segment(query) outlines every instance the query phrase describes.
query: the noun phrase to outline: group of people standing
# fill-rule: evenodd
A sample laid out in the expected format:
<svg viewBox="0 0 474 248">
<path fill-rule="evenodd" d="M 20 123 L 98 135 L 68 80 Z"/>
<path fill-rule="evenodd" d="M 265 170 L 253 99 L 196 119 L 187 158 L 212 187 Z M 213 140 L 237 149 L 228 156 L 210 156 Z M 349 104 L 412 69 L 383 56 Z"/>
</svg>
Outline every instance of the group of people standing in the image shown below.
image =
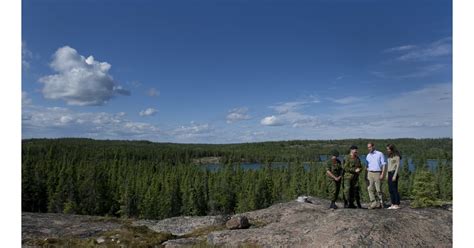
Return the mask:
<svg viewBox="0 0 474 248">
<path fill-rule="evenodd" d="M 384 208 L 381 186 L 384 177 L 387 178 L 392 205 L 387 209 L 400 209 L 400 197 L 398 191 L 398 173 L 400 166 L 400 161 L 401 157 L 400 153 L 392 143 L 386 146 L 388 157 L 388 165 L 385 161 L 384 153 L 376 150 L 373 141 L 367 144 L 368 153 L 366 157 L 367 166 L 366 167 L 366 179 L 368 182 L 368 190 L 370 201 L 368 209 Z M 350 153 L 344 157 L 343 163 L 338 158 L 340 154 L 336 149 L 331 152 L 331 158 L 328 160 L 326 173 L 328 177 L 328 189 L 331 199 L 331 203 L 330 208 L 334 209 L 338 208 L 336 204 L 341 187 L 343 192 L 344 208 L 362 208 L 360 201 L 360 195 L 359 176 L 364 169 L 358 154 L 358 147 L 354 145 L 350 147 Z"/>
</svg>

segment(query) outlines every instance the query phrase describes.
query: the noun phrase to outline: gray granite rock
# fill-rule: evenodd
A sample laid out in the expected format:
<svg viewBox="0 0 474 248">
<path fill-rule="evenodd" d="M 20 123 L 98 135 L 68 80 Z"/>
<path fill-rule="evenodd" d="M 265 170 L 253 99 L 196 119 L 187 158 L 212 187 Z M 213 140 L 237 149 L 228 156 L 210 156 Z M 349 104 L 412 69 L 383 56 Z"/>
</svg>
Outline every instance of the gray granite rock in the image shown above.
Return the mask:
<svg viewBox="0 0 474 248">
<path fill-rule="evenodd" d="M 160 220 L 138 220 L 133 222 L 133 225 L 139 226 L 143 225 L 157 232 L 169 232 L 176 236 L 180 236 L 192 233 L 194 230 L 215 226 L 224 225 L 229 217 L 223 216 L 196 216 L 192 217 L 188 216 L 181 216 Z"/>
<path fill-rule="evenodd" d="M 245 216 L 235 216 L 226 222 L 226 227 L 229 229 L 244 229 L 249 227 L 250 225 L 247 217 Z"/>
<path fill-rule="evenodd" d="M 101 233 L 122 227 L 125 222 L 137 226 L 145 226 L 156 232 L 174 234 L 161 245 L 168 247 L 216 246 L 233 247 L 251 246 L 262 247 L 434 247 L 452 247 L 452 205 L 440 208 L 411 209 L 406 202 L 402 202 L 402 208 L 398 210 L 378 209 L 371 210 L 365 209 L 348 209 L 340 208 L 336 210 L 329 209 L 329 201 L 308 196 L 308 202 L 301 202 L 293 201 L 275 204 L 267 208 L 235 215 L 231 218 L 241 225 L 244 218 L 248 219 L 250 227 L 246 229 L 238 229 L 226 230 L 224 226 L 230 218 L 225 216 L 177 217 L 161 220 L 126 220 L 100 217 L 58 214 L 44 214 L 22 213 L 22 240 L 57 238 L 67 236 L 78 238 L 94 238 L 99 244 L 102 237 Z M 109 237 L 117 243 L 121 241 L 117 235 Z M 28 247 L 27 243 L 23 243 L 23 247 Z"/>
</svg>

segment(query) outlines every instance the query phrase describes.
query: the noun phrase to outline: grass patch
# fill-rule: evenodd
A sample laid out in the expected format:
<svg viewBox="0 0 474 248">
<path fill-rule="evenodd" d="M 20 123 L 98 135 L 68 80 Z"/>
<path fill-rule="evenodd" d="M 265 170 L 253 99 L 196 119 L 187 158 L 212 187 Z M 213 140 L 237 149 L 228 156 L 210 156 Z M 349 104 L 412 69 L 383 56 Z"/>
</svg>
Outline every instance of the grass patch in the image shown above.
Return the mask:
<svg viewBox="0 0 474 248">
<path fill-rule="evenodd" d="M 151 247 L 160 246 L 164 242 L 170 239 L 176 238 L 177 237 L 171 234 L 172 233 L 156 232 L 145 226 L 137 226 L 125 225 L 123 228 L 105 232 L 99 237 L 104 237 L 105 241 L 100 245 L 104 244 L 107 245 L 111 244 L 118 245 L 116 244 L 124 245 L 127 247 L 133 246 L 134 247 Z"/>
<path fill-rule="evenodd" d="M 127 219 L 121 219 L 116 217 L 108 216 L 98 216 L 89 220 L 89 222 L 95 223 L 96 222 L 100 223 L 107 222 L 121 224 L 127 224 L 131 223 L 131 221 Z"/>
<path fill-rule="evenodd" d="M 225 225 L 215 225 L 213 226 L 209 226 L 198 228 L 191 232 L 191 233 L 180 236 L 180 238 L 187 238 L 203 236 L 215 231 L 226 230 L 226 229 Z"/>
<path fill-rule="evenodd" d="M 122 246 L 129 247 L 161 247 L 162 243 L 168 240 L 176 238 L 177 237 L 169 233 L 154 232 L 145 226 L 138 226 L 124 225 L 122 228 L 104 232 L 98 234 L 93 237 L 84 239 L 67 237 L 59 238 L 48 238 L 44 239 L 28 240 L 23 243 L 27 245 L 51 248 L 60 247 L 118 247 Z"/>
<path fill-rule="evenodd" d="M 29 240 L 23 243 L 30 246 L 36 246 L 49 248 L 64 247 L 94 247 L 96 246 L 95 241 L 94 239 L 87 239 L 67 238 L 45 238 L 47 239 L 43 239 Z"/>
</svg>

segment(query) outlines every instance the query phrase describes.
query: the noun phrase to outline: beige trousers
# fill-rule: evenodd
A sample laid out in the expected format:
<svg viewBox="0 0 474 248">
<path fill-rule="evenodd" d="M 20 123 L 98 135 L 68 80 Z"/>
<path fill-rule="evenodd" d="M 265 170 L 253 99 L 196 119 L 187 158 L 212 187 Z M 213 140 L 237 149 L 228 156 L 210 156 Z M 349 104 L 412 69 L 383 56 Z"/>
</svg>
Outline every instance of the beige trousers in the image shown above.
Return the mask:
<svg viewBox="0 0 474 248">
<path fill-rule="evenodd" d="M 380 178 L 381 172 L 370 172 L 369 170 L 368 174 L 368 178 L 369 182 L 368 190 L 370 201 L 371 202 L 376 202 L 376 200 L 380 201 L 378 202 L 382 202 L 381 179 L 380 181 Z M 378 199 L 375 198 L 375 191 L 376 191 L 378 198 Z"/>
</svg>

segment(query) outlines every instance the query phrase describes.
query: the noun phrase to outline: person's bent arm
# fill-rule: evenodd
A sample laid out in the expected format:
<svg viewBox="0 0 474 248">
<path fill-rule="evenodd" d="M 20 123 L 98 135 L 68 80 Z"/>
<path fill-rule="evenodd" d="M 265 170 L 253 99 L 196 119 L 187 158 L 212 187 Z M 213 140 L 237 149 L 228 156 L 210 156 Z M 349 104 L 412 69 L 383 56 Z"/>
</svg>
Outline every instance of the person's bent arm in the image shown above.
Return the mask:
<svg viewBox="0 0 474 248">
<path fill-rule="evenodd" d="M 349 160 L 346 160 L 344 164 L 344 171 L 347 172 L 352 173 L 350 174 L 355 174 L 356 172 L 356 170 L 355 172 L 356 168 L 350 166 L 350 164 Z"/>
<path fill-rule="evenodd" d="M 393 177 L 394 179 L 392 180 L 396 180 L 398 172 L 400 165 L 400 157 L 396 156 L 395 159 L 395 171 Z"/>
<path fill-rule="evenodd" d="M 336 181 L 338 181 L 337 177 L 335 176 L 334 175 L 331 171 L 327 170 L 326 173 L 327 175 Z"/>
</svg>

